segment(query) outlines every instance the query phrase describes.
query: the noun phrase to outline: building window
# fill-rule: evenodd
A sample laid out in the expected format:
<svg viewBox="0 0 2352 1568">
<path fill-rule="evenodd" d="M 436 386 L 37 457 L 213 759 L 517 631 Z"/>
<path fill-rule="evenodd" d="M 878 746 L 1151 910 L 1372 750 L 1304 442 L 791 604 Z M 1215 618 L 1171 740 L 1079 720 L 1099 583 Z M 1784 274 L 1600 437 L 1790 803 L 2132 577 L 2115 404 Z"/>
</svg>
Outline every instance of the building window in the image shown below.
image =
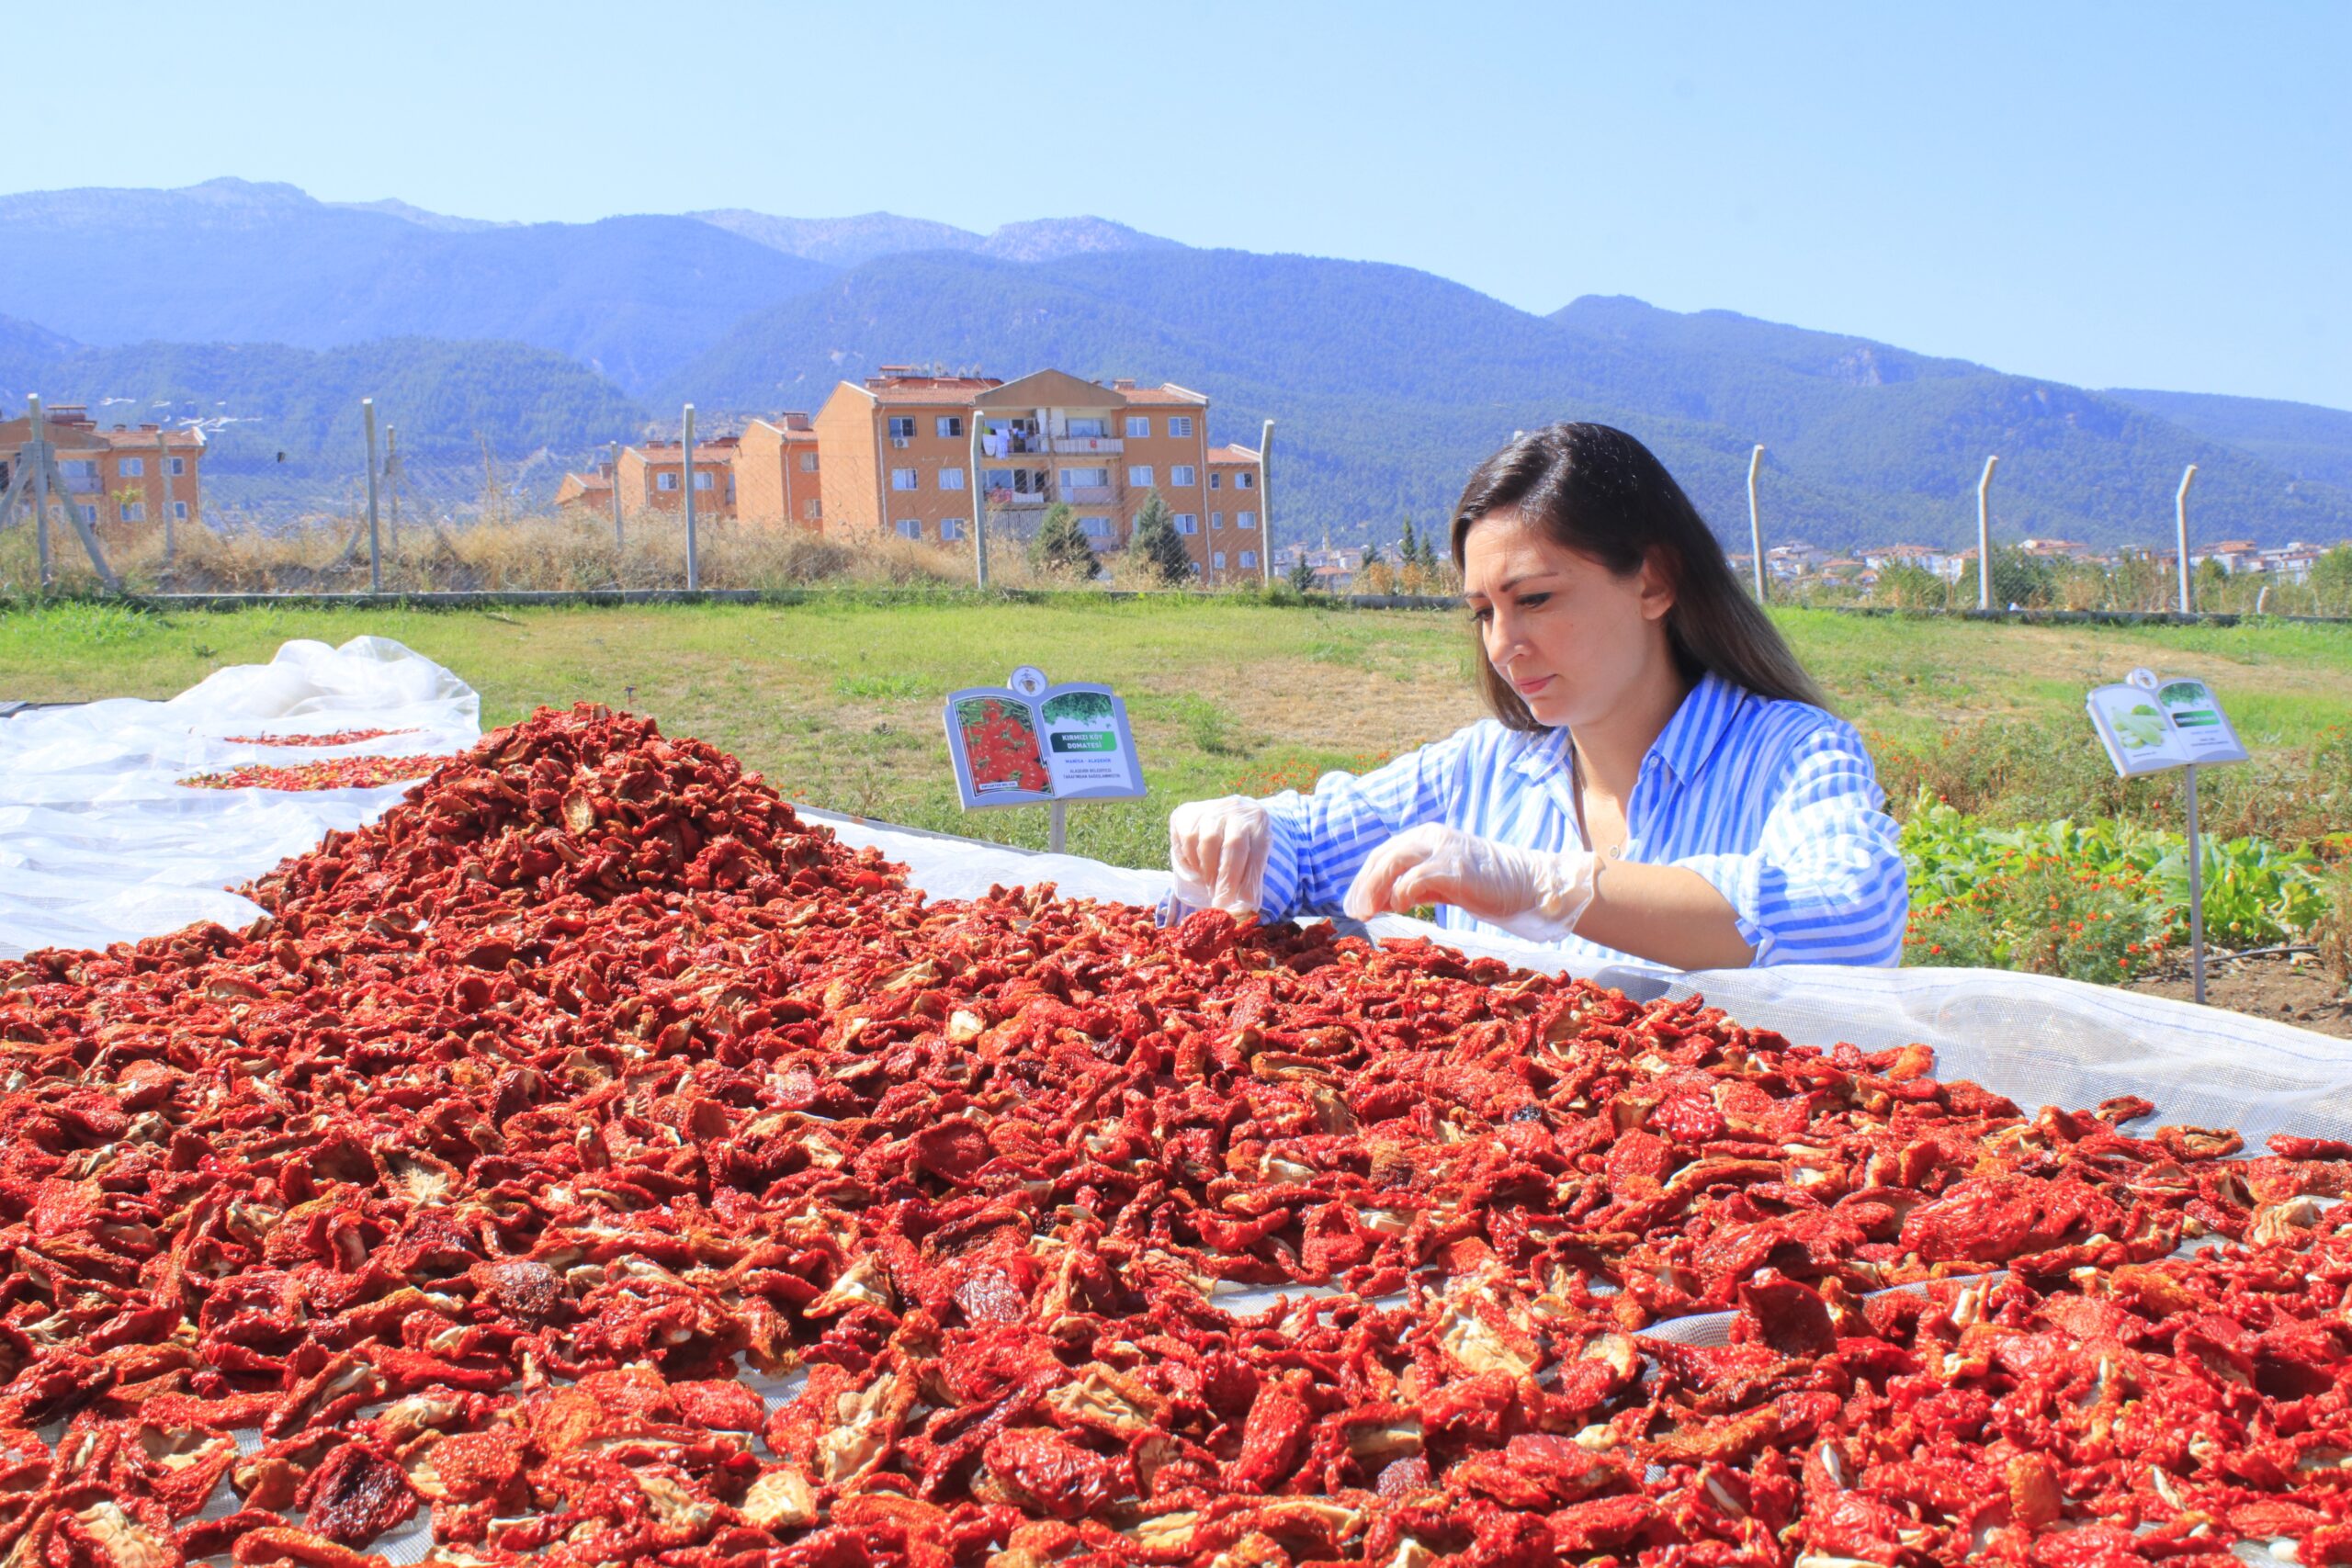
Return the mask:
<svg viewBox="0 0 2352 1568">
<path fill-rule="evenodd" d="M 965 468 L 959 467 L 942 468 L 939 473 L 938 487 L 944 491 L 963 491 L 966 487 Z"/>
<path fill-rule="evenodd" d="M 125 479 L 143 477 L 143 458 L 135 457 L 119 458 L 119 476 Z"/>
<path fill-rule="evenodd" d="M 1148 416 L 1131 415 L 1125 418 L 1125 430 L 1126 437 L 1138 439 L 1148 438 L 1150 434 L 1150 422 Z"/>
<path fill-rule="evenodd" d="M 961 537 L 961 527 L 959 520 L 952 517 L 942 519 L 939 525 L 940 536 L 943 541 L 954 541 Z"/>
<path fill-rule="evenodd" d="M 937 436 L 943 438 L 960 438 L 964 434 L 964 425 L 962 416 L 937 416 L 935 420 L 935 432 Z"/>
<path fill-rule="evenodd" d="M 919 471 L 912 467 L 903 468 L 893 468 L 890 471 L 891 488 L 895 491 L 913 491 L 919 489 Z"/>
<path fill-rule="evenodd" d="M 810 498 L 804 502 L 804 515 L 806 520 L 812 522 L 821 520 L 821 504 L 820 499 Z"/>
<path fill-rule="evenodd" d="M 84 523 L 95 526 L 98 521 L 98 506 L 95 503 L 82 503 L 78 508 Z"/>
<path fill-rule="evenodd" d="M 713 490 L 714 486 L 714 476 L 706 470 L 695 472 L 693 488 L 698 491 Z"/>
<path fill-rule="evenodd" d="M 1170 438 L 1188 438 L 1193 434 L 1193 422 L 1191 416 L 1170 416 L 1169 420 L 1169 434 Z"/>
<path fill-rule="evenodd" d="M 1258 562 L 1257 551 L 1244 550 L 1239 553 L 1238 565 L 1245 570 L 1256 568 Z"/>
<path fill-rule="evenodd" d="M 914 416 L 889 416 L 888 422 L 888 434 L 894 442 L 910 440 L 915 434 L 916 423 Z"/>
<path fill-rule="evenodd" d="M 1170 484 L 1175 488 L 1188 488 L 1196 484 L 1196 468 L 1189 465 L 1174 465 L 1170 468 Z"/>
<path fill-rule="evenodd" d="M 1127 481 L 1130 487 L 1139 489 L 1149 489 L 1155 484 L 1154 468 L 1149 465 L 1129 466 Z"/>
<path fill-rule="evenodd" d="M 1213 468 L 1208 481 L 1209 489 L 1215 490 L 1221 489 L 1224 476 Z"/>
<path fill-rule="evenodd" d="M 1256 476 L 1252 472 L 1246 470 L 1235 473 L 1235 488 L 1241 490 L 1250 490 L 1256 487 Z"/>
<path fill-rule="evenodd" d="M 140 523 L 144 521 L 144 511 L 143 502 L 126 499 L 121 502 L 119 506 L 121 521 L 125 523 Z"/>
<path fill-rule="evenodd" d="M 183 500 L 172 502 L 172 513 L 175 520 L 186 521 L 189 514 L 188 503 Z"/>
<path fill-rule="evenodd" d="M 1197 535 L 1199 530 L 1197 514 L 1187 513 L 1173 513 L 1173 521 L 1177 533 L 1182 536 L 1190 536 Z"/>
<path fill-rule="evenodd" d="M 902 537 L 909 539 L 920 539 L 922 536 L 922 526 L 920 521 L 910 519 L 901 519 L 896 523 L 896 531 Z"/>
<path fill-rule="evenodd" d="M 1090 515 L 1080 520 L 1080 532 L 1090 538 L 1104 538 L 1110 536 L 1111 530 L 1108 518 Z"/>
<path fill-rule="evenodd" d="M 1214 551 L 1212 555 L 1212 566 L 1218 570 L 1225 570 L 1227 564 L 1227 556 L 1225 551 Z"/>
<path fill-rule="evenodd" d="M 812 451 L 802 453 L 799 457 L 799 468 L 802 472 L 812 473 L 819 471 L 819 453 Z"/>
<path fill-rule="evenodd" d="M 1072 418 L 1067 420 L 1065 434 L 1069 438 L 1104 438 L 1108 434 L 1106 420 L 1099 418 Z"/>
<path fill-rule="evenodd" d="M 1061 480 L 1064 486 L 1084 489 L 1108 489 L 1110 482 L 1110 471 L 1107 468 L 1069 468 L 1061 469 Z"/>
<path fill-rule="evenodd" d="M 1257 513 L 1243 510 L 1236 514 L 1235 526 L 1242 530 L 1253 530 L 1257 525 Z"/>
<path fill-rule="evenodd" d="M 1210 526 L 1212 530 L 1222 530 L 1225 525 L 1225 514 L 1221 512 L 1211 512 L 1210 516 Z"/>
<path fill-rule="evenodd" d="M 187 472 L 187 458 L 180 457 L 174 457 L 169 459 L 169 472 L 172 477 L 184 477 Z"/>
<path fill-rule="evenodd" d="M 656 476 L 656 488 L 662 491 L 675 491 L 679 487 L 679 476 L 675 473 L 664 472 Z"/>
</svg>

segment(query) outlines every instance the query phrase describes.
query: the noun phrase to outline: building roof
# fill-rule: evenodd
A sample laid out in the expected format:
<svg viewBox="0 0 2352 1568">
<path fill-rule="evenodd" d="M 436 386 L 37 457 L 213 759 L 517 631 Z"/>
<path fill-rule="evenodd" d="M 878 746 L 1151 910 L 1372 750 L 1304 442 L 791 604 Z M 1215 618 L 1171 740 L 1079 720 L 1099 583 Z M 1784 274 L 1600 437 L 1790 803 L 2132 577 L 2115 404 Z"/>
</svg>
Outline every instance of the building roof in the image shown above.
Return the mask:
<svg viewBox="0 0 2352 1568">
<path fill-rule="evenodd" d="M 1155 388 L 1134 388 L 1122 390 L 1120 394 L 1128 405 L 1184 405 L 1206 407 L 1210 400 L 1204 394 L 1170 383 Z"/>
<path fill-rule="evenodd" d="M 2208 547 L 2210 551 L 2218 552 L 2223 551 L 2235 552 L 2254 550 L 2257 548 L 2256 542 L 2249 540 L 2232 540 L 2221 542 Z"/>
<path fill-rule="evenodd" d="M 979 393 L 1002 385 L 1001 378 L 986 377 L 954 377 L 922 375 L 894 375 L 867 378 L 863 385 L 843 380 L 840 387 L 860 392 L 879 404 L 964 408 Z"/>
<path fill-rule="evenodd" d="M 119 450 L 130 455 L 153 450 L 160 432 L 167 450 L 181 454 L 200 451 L 207 444 L 201 429 L 193 427 L 161 428 L 154 423 L 102 428 L 82 416 L 81 412 L 70 405 L 43 411 L 49 439 L 60 448 L 73 451 Z M 0 423 L 0 447 L 15 450 L 32 436 L 28 415 Z"/>
<path fill-rule="evenodd" d="M 1261 458 L 1259 451 L 1232 444 L 1228 444 L 1210 449 L 1206 460 L 1213 466 L 1229 466 L 1245 467 L 1257 465 Z"/>
<path fill-rule="evenodd" d="M 695 463 L 725 464 L 729 462 L 740 445 L 739 437 L 728 436 L 695 442 L 694 457 Z M 664 441 L 648 440 L 624 450 L 636 452 L 643 462 L 658 465 L 682 461 L 682 443 L 676 440 Z"/>
<path fill-rule="evenodd" d="M 1013 409 L 1045 407 L 1121 408 L 1136 399 L 1133 392 L 1103 386 L 1048 367 L 991 388 L 973 400 L 975 407 L 986 409 Z"/>
</svg>

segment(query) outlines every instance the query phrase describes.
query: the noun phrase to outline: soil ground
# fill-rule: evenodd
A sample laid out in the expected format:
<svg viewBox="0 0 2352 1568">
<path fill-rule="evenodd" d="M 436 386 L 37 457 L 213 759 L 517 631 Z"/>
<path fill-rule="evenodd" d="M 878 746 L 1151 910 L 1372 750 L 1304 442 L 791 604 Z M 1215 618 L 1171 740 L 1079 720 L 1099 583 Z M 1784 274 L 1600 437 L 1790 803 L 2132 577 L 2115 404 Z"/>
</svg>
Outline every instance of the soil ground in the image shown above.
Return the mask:
<svg viewBox="0 0 2352 1568">
<path fill-rule="evenodd" d="M 2275 956 L 2224 963 L 2208 967 L 2207 1005 L 2285 1023 L 2352 1041 L 2352 990 L 2337 983 L 2312 960 Z M 2182 1000 L 2191 999 L 2193 986 L 2188 975 L 2144 979 L 2132 988 Z"/>
</svg>

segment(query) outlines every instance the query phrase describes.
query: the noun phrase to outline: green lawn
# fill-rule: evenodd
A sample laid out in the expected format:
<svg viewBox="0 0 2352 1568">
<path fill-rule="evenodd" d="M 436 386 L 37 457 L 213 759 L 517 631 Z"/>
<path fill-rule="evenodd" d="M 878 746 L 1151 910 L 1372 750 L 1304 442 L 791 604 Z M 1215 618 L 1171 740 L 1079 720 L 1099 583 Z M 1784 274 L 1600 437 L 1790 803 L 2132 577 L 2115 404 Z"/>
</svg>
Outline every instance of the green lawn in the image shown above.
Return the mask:
<svg viewBox="0 0 2352 1568">
<path fill-rule="evenodd" d="M 959 812 L 946 761 L 939 700 L 952 687 L 1000 682 L 1018 663 L 1111 683 L 1126 697 L 1146 762 L 1151 798 L 1070 812 L 1074 852 L 1132 865 L 1162 860 L 1165 812 L 1178 801 L 1366 764 L 1476 720 L 1465 630 L 1458 615 L 1172 597 L 1116 600 L 1073 594 L 1026 604 L 942 592 L 820 595 L 802 604 L 462 611 L 282 609 L 154 615 L 88 604 L 0 610 L 0 697 L 53 700 L 175 694 L 222 665 L 263 661 L 287 638 L 388 635 L 449 666 L 482 693 L 486 726 L 513 721 L 539 705 L 591 700 L 636 709 L 741 756 L 791 796 L 836 810 L 1042 846 L 1042 811 Z M 2109 812 L 2169 822 L 2176 784 L 2117 785 L 2083 716 L 2084 689 L 2142 665 L 2208 677 L 2262 760 L 2213 779 L 2209 800 L 2217 826 L 2296 837 L 2352 827 L 2352 634 L 2335 627 L 2277 625 L 2126 629 L 1861 617 L 1793 609 L 1775 615 L 1839 708 L 1871 736 L 1898 807 L 1920 783 L 1971 809 L 2010 819 Z"/>
</svg>

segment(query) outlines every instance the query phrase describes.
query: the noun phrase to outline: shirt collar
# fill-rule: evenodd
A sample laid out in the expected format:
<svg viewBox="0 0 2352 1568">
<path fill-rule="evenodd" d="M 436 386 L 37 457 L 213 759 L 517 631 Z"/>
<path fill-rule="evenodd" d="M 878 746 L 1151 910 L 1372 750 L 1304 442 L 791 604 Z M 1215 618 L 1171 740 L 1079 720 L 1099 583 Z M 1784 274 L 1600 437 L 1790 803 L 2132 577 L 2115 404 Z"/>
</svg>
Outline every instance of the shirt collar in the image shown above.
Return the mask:
<svg viewBox="0 0 2352 1568">
<path fill-rule="evenodd" d="M 1701 677 L 1649 750 L 1685 785 L 1702 769 L 1722 741 L 1749 694 L 1711 671 Z"/>
<path fill-rule="evenodd" d="M 1719 675 L 1709 671 L 1693 686 L 1646 753 L 1671 772 L 1679 784 L 1687 785 L 1717 750 L 1749 694 Z M 1532 778 L 1542 778 L 1566 769 L 1571 733 L 1564 727 L 1528 733 L 1510 763 L 1513 770 Z"/>
</svg>

